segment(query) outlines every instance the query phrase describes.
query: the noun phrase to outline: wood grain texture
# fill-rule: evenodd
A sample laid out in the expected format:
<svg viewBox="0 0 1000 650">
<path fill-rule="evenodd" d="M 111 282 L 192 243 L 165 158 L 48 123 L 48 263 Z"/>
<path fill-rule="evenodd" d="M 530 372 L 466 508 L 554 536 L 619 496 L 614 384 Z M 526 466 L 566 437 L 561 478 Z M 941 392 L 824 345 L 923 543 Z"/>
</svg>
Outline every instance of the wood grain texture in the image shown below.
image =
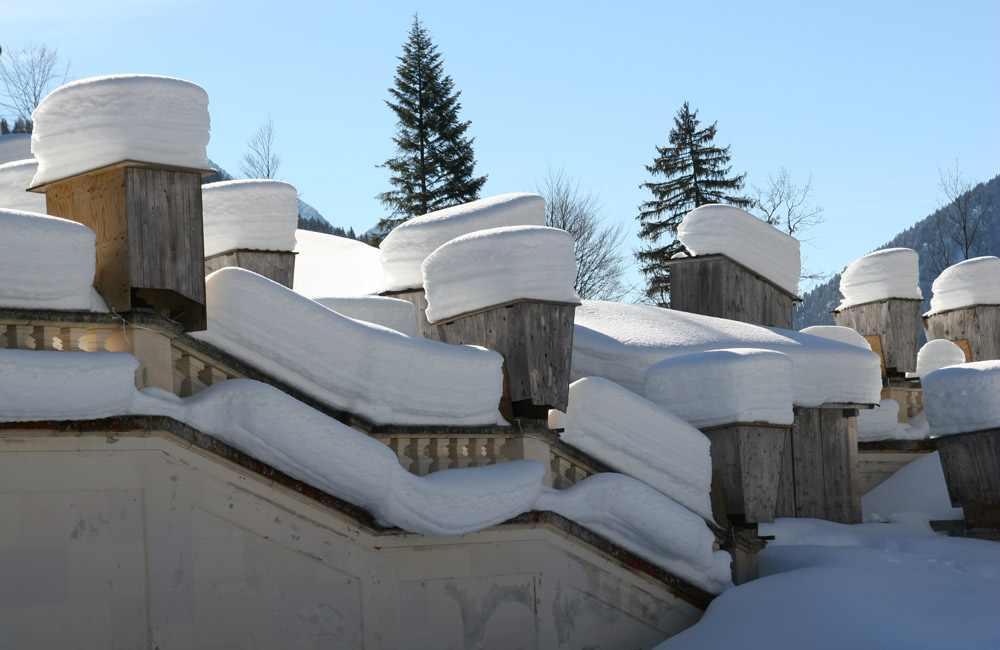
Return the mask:
<svg viewBox="0 0 1000 650">
<path fill-rule="evenodd" d="M 928 340 L 944 339 L 956 342 L 967 340 L 967 353 L 973 361 L 1000 359 L 1000 305 L 977 305 L 923 317 L 923 324 Z"/>
<path fill-rule="evenodd" d="M 958 507 L 1000 508 L 1000 428 L 942 437 L 936 439 L 952 505 Z"/>
<path fill-rule="evenodd" d="M 720 477 L 719 486 L 728 516 L 735 521 L 759 523 L 772 522 L 775 516 L 781 466 L 788 428 L 738 424 L 704 430 L 711 443 L 712 472 Z"/>
<path fill-rule="evenodd" d="M 265 251 L 240 249 L 219 254 L 205 259 L 204 266 L 206 275 L 225 267 L 236 267 L 243 268 L 268 278 L 291 289 L 293 285 L 295 259 L 296 253 L 284 251 Z"/>
<path fill-rule="evenodd" d="M 836 325 L 853 328 L 865 337 L 879 337 L 883 366 L 887 374 L 896 376 L 915 371 L 919 342 L 921 323 L 921 300 L 892 298 L 890 299 L 857 305 L 833 312 Z"/>
<path fill-rule="evenodd" d="M 750 323 L 787 329 L 793 329 L 793 309 L 796 297 L 756 273 L 723 255 L 708 255 L 674 260 L 669 263 L 671 284 L 670 307 L 676 310 Z"/>
</svg>

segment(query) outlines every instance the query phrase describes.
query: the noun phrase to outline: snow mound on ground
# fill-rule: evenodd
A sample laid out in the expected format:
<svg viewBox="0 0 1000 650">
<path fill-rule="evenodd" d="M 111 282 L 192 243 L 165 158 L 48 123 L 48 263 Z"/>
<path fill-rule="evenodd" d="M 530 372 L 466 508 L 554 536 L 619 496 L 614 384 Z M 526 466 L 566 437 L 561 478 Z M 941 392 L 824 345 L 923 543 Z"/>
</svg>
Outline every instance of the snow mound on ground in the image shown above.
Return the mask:
<svg viewBox="0 0 1000 650">
<path fill-rule="evenodd" d="M 652 364 L 645 373 L 645 396 L 698 429 L 714 426 L 742 422 L 764 422 L 772 424 L 791 425 L 793 421 L 793 362 L 787 355 L 769 350 L 745 348 L 741 349 L 715 350 L 677 356 Z"/>
<path fill-rule="evenodd" d="M 945 339 L 937 339 L 924 344 L 918 352 L 916 370 L 912 373 L 907 373 L 907 377 L 922 377 L 936 370 L 949 366 L 963 364 L 967 361 L 963 349 L 953 342 Z"/>
<path fill-rule="evenodd" d="M 655 488 L 681 505 L 707 519 L 712 520 L 710 496 L 711 482 L 711 461 L 708 438 L 696 429 L 665 409 L 605 379 L 590 377 L 571 383 L 566 415 L 551 409 L 549 417 L 549 427 L 564 429 L 563 440 L 620 472 L 634 477 Z"/>
<path fill-rule="evenodd" d="M 950 520 L 963 519 L 963 509 L 952 507 L 938 451 L 923 456 L 903 467 L 885 481 L 874 488 L 862 497 L 862 515 L 865 520 L 877 519 L 884 520 L 901 513 L 919 513 L 931 520 Z"/>
<path fill-rule="evenodd" d="M 92 286 L 96 266 L 95 233 L 87 227 L 76 222 L 41 214 L 12 210 L 0 209 L 0 279 L 0 306 L 42 309 L 108 311 Z"/>
<path fill-rule="evenodd" d="M 208 257 L 236 249 L 276 251 L 293 251 L 296 243 L 295 234 L 298 216 L 297 192 L 294 186 L 282 181 L 263 179 L 243 179 L 206 184 L 202 186 L 205 256 Z"/>
<path fill-rule="evenodd" d="M 5 164 L 11 162 L 24 160 L 32 157 L 31 148 L 31 134 L 22 134 L 8 134 L 0 135 L 0 164 Z"/>
<path fill-rule="evenodd" d="M 638 480 L 619 474 L 602 473 L 591 476 L 566 490 L 543 489 L 537 506 L 539 510 L 549 510 L 568 518 L 678 576 L 712 593 L 720 593 L 732 584 L 730 578 L 731 557 L 725 551 L 713 551 L 714 536 L 702 518 Z"/>
<path fill-rule="evenodd" d="M 31 141 L 32 152 L 40 165 L 31 185 L 36 186 L 128 160 L 204 170 L 209 164 L 206 149 L 209 140 L 210 122 L 207 93 L 198 85 L 181 79 L 150 75 L 111 75 L 80 80 L 61 86 L 44 98 L 32 114 L 34 125 Z"/>
<path fill-rule="evenodd" d="M 43 214 L 47 212 L 47 204 L 45 194 L 26 192 L 37 169 L 37 162 L 32 158 L 25 159 L 0 165 L 0 208 L 32 212 Z"/>
<path fill-rule="evenodd" d="M 894 439 L 924 438 L 923 431 L 918 431 L 911 435 L 907 426 L 898 422 L 900 405 L 894 399 L 884 399 L 873 409 L 861 409 L 857 421 L 858 441 L 869 441 Z"/>
<path fill-rule="evenodd" d="M 417 337 L 416 312 L 414 305 L 408 301 L 391 298 L 375 296 L 347 296 L 349 297 L 316 298 L 316 302 L 344 316 L 357 320 L 376 324 L 396 331 L 411 337 Z"/>
<path fill-rule="evenodd" d="M 4 421 L 33 421 L 100 418 L 121 414 L 131 405 L 135 392 L 135 372 L 139 365 L 135 357 L 124 353 L 21 350 L 0 350 L 0 418 Z"/>
<path fill-rule="evenodd" d="M 722 254 L 759 274 L 793 295 L 797 295 L 801 268 L 799 241 L 745 211 L 730 205 L 712 204 L 698 207 L 687 214 L 678 227 L 678 239 L 694 255 Z"/>
<path fill-rule="evenodd" d="M 1000 427 L 1000 360 L 988 360 L 947 367 L 931 372 L 922 378 L 924 409 L 933 436 L 969 432 Z"/>
<path fill-rule="evenodd" d="M 813 326 L 800 329 L 801 333 L 828 339 L 855 346 L 870 351 L 871 347 L 867 340 L 858 332 L 852 328 L 841 326 Z"/>
<path fill-rule="evenodd" d="M 576 311 L 571 378 L 576 379 L 587 376 L 604 377 L 636 393 L 643 394 L 646 370 L 654 363 L 684 354 L 722 349 L 759 348 L 784 353 L 792 359 L 794 370 L 794 405 L 806 407 L 817 406 L 826 403 L 877 403 L 881 398 L 881 367 L 878 355 L 854 346 L 800 333 L 649 306 L 585 300 Z"/>
<path fill-rule="evenodd" d="M 545 226 L 545 200 L 537 194 L 519 193 L 509 193 L 487 198 L 433 212 L 410 220 L 396 227 L 380 244 L 381 262 L 385 277 L 384 291 L 419 289 L 424 285 L 421 266 L 426 257 L 439 247 L 454 238 L 480 230 L 502 227 L 526 225 Z"/>
<path fill-rule="evenodd" d="M 296 259 L 293 287 L 296 292 L 311 298 L 359 296 L 379 293 L 383 283 L 383 276 L 378 249 L 362 242 L 347 238 L 299 229 L 295 231 L 296 243 L 294 248 Z"/>
<path fill-rule="evenodd" d="M 497 410 L 502 391 L 502 357 L 496 352 L 470 346 L 453 346 L 429 340 L 410 338 L 395 331 L 347 318 L 270 280 L 243 269 L 228 267 L 211 274 L 206 280 L 208 330 L 192 334 L 329 404 L 380 424 L 496 424 L 504 422 Z"/>
<path fill-rule="evenodd" d="M 924 316 L 976 305 L 1000 305 L 1000 258 L 993 256 L 984 256 L 963 261 L 946 268 L 932 284 L 932 297 L 930 303 L 930 309 Z"/>
<path fill-rule="evenodd" d="M 515 226 L 482 230 L 452 239 L 435 250 L 422 263 L 423 284 L 428 304 L 426 311 L 427 319 L 434 323 L 465 313 L 521 299 L 531 299 L 580 304 L 574 288 L 576 273 L 573 237 L 563 229 L 535 226 Z"/>
<path fill-rule="evenodd" d="M 937 650 L 941 648 L 1000 648 L 1000 628 L 996 623 L 996 603 L 1000 601 L 1000 545 L 990 541 L 938 536 L 927 526 L 873 523 L 850 526 L 817 520 L 783 519 L 761 526 L 761 533 L 776 536 L 759 555 L 761 578 L 725 592 L 711 604 L 699 623 L 658 646 L 657 650 L 704 650 L 745 646 L 779 649 L 841 650 L 845 648 L 905 648 L 909 650 Z"/>
<path fill-rule="evenodd" d="M 837 310 L 853 306 L 890 298 L 923 299 L 919 285 L 919 256 L 914 250 L 907 248 L 893 248 L 878 251 L 862 257 L 850 264 L 841 276 L 840 291 L 844 298 Z"/>
</svg>

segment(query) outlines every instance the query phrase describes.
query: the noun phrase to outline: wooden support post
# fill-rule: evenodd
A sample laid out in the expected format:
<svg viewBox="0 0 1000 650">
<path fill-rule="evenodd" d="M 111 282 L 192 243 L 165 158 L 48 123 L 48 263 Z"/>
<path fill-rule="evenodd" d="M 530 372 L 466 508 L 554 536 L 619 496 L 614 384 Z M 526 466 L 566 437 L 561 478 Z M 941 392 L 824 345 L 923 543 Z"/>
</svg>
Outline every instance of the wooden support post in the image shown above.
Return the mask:
<svg viewBox="0 0 1000 650">
<path fill-rule="evenodd" d="M 732 522 L 766 523 L 774 520 L 778 495 L 779 479 L 782 459 L 789 427 L 748 424 L 734 424 L 702 430 L 711 443 L 713 474 L 717 473 L 727 515 Z"/>
<path fill-rule="evenodd" d="M 877 337 L 879 349 L 873 348 L 882 358 L 884 376 L 904 376 L 906 372 L 915 372 L 919 346 L 921 299 L 909 299 L 891 298 L 884 300 L 852 306 L 833 312 L 834 319 L 837 325 L 853 328 L 866 338 Z"/>
<path fill-rule="evenodd" d="M 966 529 L 968 535 L 993 539 L 1000 536 L 1000 429 L 990 429 L 970 433 L 942 436 L 936 440 L 952 506 L 965 509 Z"/>
</svg>

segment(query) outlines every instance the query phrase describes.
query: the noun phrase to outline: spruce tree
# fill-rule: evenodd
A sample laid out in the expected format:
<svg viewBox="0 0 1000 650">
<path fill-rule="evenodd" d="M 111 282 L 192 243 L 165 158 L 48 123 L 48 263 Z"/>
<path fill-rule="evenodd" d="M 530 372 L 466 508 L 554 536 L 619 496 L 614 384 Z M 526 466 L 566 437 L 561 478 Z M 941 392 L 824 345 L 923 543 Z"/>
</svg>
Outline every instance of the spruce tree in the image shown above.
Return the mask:
<svg viewBox="0 0 1000 650">
<path fill-rule="evenodd" d="M 393 139 L 397 147 L 397 155 L 381 164 L 392 172 L 390 182 L 395 188 L 376 196 L 389 211 L 391 215 L 380 220 L 377 227 L 383 235 L 403 221 L 439 209 L 475 200 L 487 177 L 474 175 L 473 139 L 465 136 L 471 121 L 460 121 L 458 116 L 460 91 L 454 91 L 454 84 L 450 76 L 443 74 L 443 60 L 416 15 L 396 71 L 394 87 L 388 89 L 393 101 L 385 101 L 397 116 L 397 134 Z"/>
<path fill-rule="evenodd" d="M 721 148 L 712 144 L 716 135 L 717 122 L 701 130 L 696 110 L 692 112 L 686 101 L 674 119 L 675 126 L 669 133 L 670 147 L 656 147 L 658 155 L 646 169 L 654 176 L 663 176 L 666 180 L 660 182 L 650 181 L 639 186 L 651 191 L 655 198 L 640 205 L 640 237 L 651 242 L 648 247 L 635 253 L 649 282 L 645 294 L 660 306 L 667 307 L 669 294 L 669 271 L 667 263 L 675 254 L 686 251 L 677 238 L 677 229 L 684 216 L 691 210 L 704 204 L 725 203 L 746 209 L 752 206 L 752 200 L 735 194 L 744 186 L 745 174 L 729 177 L 731 169 L 729 147 Z"/>
</svg>

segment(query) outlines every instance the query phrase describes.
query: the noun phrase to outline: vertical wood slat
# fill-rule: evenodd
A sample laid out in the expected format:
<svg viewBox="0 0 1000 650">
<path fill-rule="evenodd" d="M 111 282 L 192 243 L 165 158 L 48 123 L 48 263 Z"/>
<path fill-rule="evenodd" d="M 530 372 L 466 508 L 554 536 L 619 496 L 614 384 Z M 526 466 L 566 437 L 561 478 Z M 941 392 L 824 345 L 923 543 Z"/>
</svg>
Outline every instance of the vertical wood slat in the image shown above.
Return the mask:
<svg viewBox="0 0 1000 650">
<path fill-rule="evenodd" d="M 288 288 L 292 288 L 294 277 L 294 267 L 296 253 L 285 251 L 270 251 L 244 250 L 240 249 L 219 254 L 205 259 L 204 263 L 206 275 L 225 267 L 238 267 L 243 268 L 268 278 Z"/>
<path fill-rule="evenodd" d="M 915 371 L 919 344 L 921 308 L 922 300 L 891 298 L 885 300 L 847 307 L 833 313 L 836 324 L 854 329 L 865 337 L 879 337 L 884 370 L 890 374 L 899 375 Z"/>
<path fill-rule="evenodd" d="M 763 523 L 773 521 L 777 505 L 780 473 L 788 427 L 775 427 L 735 424 L 730 426 L 712 428 L 702 432 L 710 439 L 713 473 L 717 473 L 727 514 L 743 522 Z"/>
<path fill-rule="evenodd" d="M 927 340 L 945 339 L 956 342 L 967 341 L 966 351 L 973 361 L 1000 359 L 1000 305 L 977 305 L 922 317 Z"/>
<path fill-rule="evenodd" d="M 936 441 L 952 505 L 956 507 L 1000 507 L 1000 428 L 976 432 L 938 437 Z M 1000 525 L 999 521 L 994 525 Z"/>
<path fill-rule="evenodd" d="M 793 329 L 793 312 L 795 296 L 780 288 L 758 274 L 723 255 L 707 255 L 697 257 L 676 259 L 669 262 L 671 287 L 670 308 L 682 311 L 743 322 L 787 329 Z"/>
</svg>

